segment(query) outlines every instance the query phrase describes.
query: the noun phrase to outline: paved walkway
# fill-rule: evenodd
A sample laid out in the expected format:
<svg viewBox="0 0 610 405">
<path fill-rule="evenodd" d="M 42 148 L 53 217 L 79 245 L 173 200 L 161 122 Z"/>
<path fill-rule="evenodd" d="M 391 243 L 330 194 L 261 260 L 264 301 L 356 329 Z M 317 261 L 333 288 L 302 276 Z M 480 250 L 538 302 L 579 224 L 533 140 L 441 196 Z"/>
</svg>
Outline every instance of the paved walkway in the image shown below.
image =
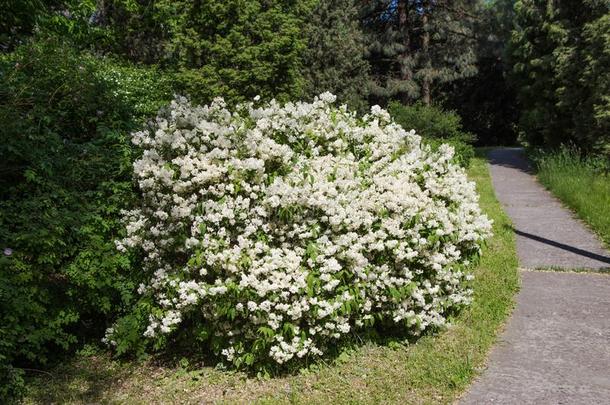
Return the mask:
<svg viewBox="0 0 610 405">
<path fill-rule="evenodd" d="M 599 240 L 555 198 L 539 184 L 531 172 L 531 167 L 519 148 L 493 150 L 489 155 L 491 173 L 496 195 L 514 224 L 517 237 L 517 248 L 521 267 L 530 269 L 555 267 L 568 268 L 610 268 L 610 253 L 604 249 Z"/>
<path fill-rule="evenodd" d="M 521 270 L 522 288 L 516 299 L 516 308 L 497 344 L 491 352 L 487 368 L 462 399 L 461 404 L 610 404 L 610 274 L 557 272 Z M 536 182 L 520 149 L 498 149 L 490 153 L 490 168 L 497 197 L 513 221 L 517 235 L 517 248 L 521 267 L 530 269 L 551 267 L 570 269 L 588 268 L 595 269 L 610 267 L 610 254 L 591 233 Z"/>
</svg>

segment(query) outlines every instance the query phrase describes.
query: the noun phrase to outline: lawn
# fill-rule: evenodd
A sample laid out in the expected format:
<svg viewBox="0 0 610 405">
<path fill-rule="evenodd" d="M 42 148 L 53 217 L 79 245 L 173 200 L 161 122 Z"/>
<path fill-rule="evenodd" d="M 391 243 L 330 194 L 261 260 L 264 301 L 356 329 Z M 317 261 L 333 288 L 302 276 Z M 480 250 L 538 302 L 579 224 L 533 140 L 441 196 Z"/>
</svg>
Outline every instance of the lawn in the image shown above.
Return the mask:
<svg viewBox="0 0 610 405">
<path fill-rule="evenodd" d="M 518 288 L 517 258 L 511 224 L 494 195 L 486 163 L 483 158 L 474 158 L 469 169 L 470 178 L 477 182 L 483 209 L 494 221 L 494 235 L 484 249 L 483 256 L 475 271 L 475 297 L 473 305 L 454 318 L 451 327 L 435 336 L 426 336 L 411 344 L 396 342 L 381 344 L 368 343 L 346 352 L 328 364 L 322 363 L 295 375 L 263 379 L 253 378 L 239 372 L 229 372 L 201 365 L 189 365 L 184 360 L 178 365 L 162 365 L 155 361 L 129 362 L 113 360 L 106 354 L 81 354 L 75 359 L 44 373 L 30 373 L 29 389 L 24 403 L 168 403 L 235 402 L 296 403 L 451 403 L 461 394 L 483 367 L 487 353 L 513 305 L 513 297 Z"/>
<path fill-rule="evenodd" d="M 610 180 L 609 163 L 601 158 L 581 158 L 573 151 L 569 149 L 564 149 L 556 152 L 540 153 L 532 155 L 537 164 L 539 181 L 565 204 L 577 213 L 579 217 L 590 226 L 606 245 L 610 247 Z"/>
</svg>

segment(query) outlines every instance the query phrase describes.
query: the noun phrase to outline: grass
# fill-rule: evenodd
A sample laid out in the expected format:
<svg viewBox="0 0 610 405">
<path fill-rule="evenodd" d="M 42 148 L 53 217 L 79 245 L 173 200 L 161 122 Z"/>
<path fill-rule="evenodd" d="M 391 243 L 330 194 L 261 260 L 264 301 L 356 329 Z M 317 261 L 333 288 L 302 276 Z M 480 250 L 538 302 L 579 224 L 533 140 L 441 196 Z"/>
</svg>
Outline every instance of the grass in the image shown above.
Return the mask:
<svg viewBox="0 0 610 405">
<path fill-rule="evenodd" d="M 296 375 L 264 379 L 251 378 L 242 373 L 223 371 L 204 366 L 160 366 L 153 361 L 143 362 L 118 362 L 105 354 L 83 355 L 44 374 L 31 378 L 25 403 L 179 403 L 224 402 L 295 403 L 451 403 L 464 391 L 483 366 L 488 352 L 513 305 L 513 297 L 518 288 L 517 260 L 511 223 L 495 198 L 485 160 L 480 158 L 474 158 L 468 173 L 477 183 L 483 209 L 494 221 L 494 236 L 489 241 L 475 270 L 475 295 L 473 304 L 453 319 L 452 326 L 435 336 L 425 336 L 413 344 L 394 343 L 385 345 L 367 343 L 340 356 L 330 364 L 319 364 Z"/>
<path fill-rule="evenodd" d="M 601 158 L 582 158 L 575 150 L 564 148 L 554 152 L 537 152 L 532 155 L 538 169 L 538 180 L 566 205 L 572 209 L 602 240 L 606 245 L 610 247 L 610 162 Z"/>
</svg>

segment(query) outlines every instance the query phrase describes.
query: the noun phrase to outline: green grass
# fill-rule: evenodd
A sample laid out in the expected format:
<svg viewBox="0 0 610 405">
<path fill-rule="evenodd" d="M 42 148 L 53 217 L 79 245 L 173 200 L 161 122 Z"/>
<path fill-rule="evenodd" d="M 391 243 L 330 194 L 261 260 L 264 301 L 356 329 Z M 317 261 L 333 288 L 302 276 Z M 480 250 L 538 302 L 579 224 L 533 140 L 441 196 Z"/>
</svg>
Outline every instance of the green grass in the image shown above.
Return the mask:
<svg viewBox="0 0 610 405">
<path fill-rule="evenodd" d="M 484 364 L 488 350 L 494 342 L 498 331 L 512 308 L 514 295 L 518 288 L 517 260 L 512 227 L 494 195 L 485 161 L 479 157 L 472 161 L 468 175 L 477 182 L 483 208 L 494 221 L 494 236 L 490 239 L 476 268 L 474 285 L 475 293 L 473 304 L 453 319 L 452 326 L 435 336 L 423 337 L 413 344 L 404 345 L 396 342 L 384 345 L 369 343 L 345 353 L 329 364 L 322 363 L 297 375 L 263 379 L 252 378 L 242 373 L 222 371 L 208 366 L 187 367 L 158 365 L 154 362 L 121 362 L 110 359 L 108 355 L 81 355 L 72 361 L 31 379 L 25 403 L 198 403 L 202 402 L 317 403 L 451 403 L 463 392 Z"/>
<path fill-rule="evenodd" d="M 539 152 L 532 155 L 538 169 L 538 179 L 547 188 L 594 230 L 606 245 L 610 247 L 610 163 L 602 158 L 581 158 L 576 151 L 565 148 L 558 151 L 545 153 Z"/>
</svg>

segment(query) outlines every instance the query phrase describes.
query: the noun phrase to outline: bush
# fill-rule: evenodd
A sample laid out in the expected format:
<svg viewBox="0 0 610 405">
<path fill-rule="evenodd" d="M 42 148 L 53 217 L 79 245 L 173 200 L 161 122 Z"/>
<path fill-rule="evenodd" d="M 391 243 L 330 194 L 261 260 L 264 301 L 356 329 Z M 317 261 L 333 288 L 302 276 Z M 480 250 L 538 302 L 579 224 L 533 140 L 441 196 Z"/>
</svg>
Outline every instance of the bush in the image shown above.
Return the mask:
<svg viewBox="0 0 610 405">
<path fill-rule="evenodd" d="M 463 167 L 469 167 L 470 161 L 475 156 L 475 152 L 474 147 L 470 144 L 458 139 L 453 138 L 445 139 L 432 138 L 428 138 L 423 141 L 430 146 L 433 150 L 437 150 L 443 145 L 447 145 L 451 146 L 454 150 L 454 156 L 453 161 L 457 164 Z"/>
<path fill-rule="evenodd" d="M 99 339 L 110 322 L 130 304 L 137 283 L 126 270 L 130 265 L 130 258 L 117 252 L 112 241 L 120 235 L 119 211 L 133 198 L 131 178 L 132 153 L 130 143 L 124 134 L 137 128 L 147 114 L 155 113 L 164 100 L 162 81 L 156 79 L 154 70 L 143 70 L 77 52 L 62 42 L 51 39 L 27 44 L 12 53 L 0 56 L 0 125 L 2 132 L 0 147 L 0 247 L 7 252 L 0 257 L 0 315 L 3 320 L 0 330 L 0 363 L 19 365 L 29 364 L 40 365 L 87 339 Z"/>
<path fill-rule="evenodd" d="M 135 144 L 143 148 L 143 156 L 134 163 L 134 172 L 142 194 L 139 207 L 125 213 L 128 236 L 117 243 L 119 249 L 142 252 L 148 281 L 138 287 L 143 296 L 137 313 L 108 331 L 107 341 L 125 351 L 134 340 L 134 320 L 145 321 L 140 332 L 160 347 L 171 347 L 178 341 L 221 355 L 234 366 L 262 368 L 275 364 L 291 364 L 326 353 L 351 334 L 368 330 L 374 325 L 397 329 L 415 335 L 445 324 L 448 314 L 470 301 L 468 265 L 478 254 L 481 242 L 490 233 L 490 223 L 479 209 L 474 184 L 468 181 L 463 169 L 451 163 L 452 149 L 442 145 L 436 152 L 420 144 L 420 137 L 391 122 L 389 114 L 376 106 L 362 119 L 342 108 L 333 107 L 334 96 L 326 92 L 310 104 L 244 104 L 229 112 L 221 98 L 204 107 L 194 107 L 181 97 L 159 115 L 153 126 L 132 136 Z"/>
<path fill-rule="evenodd" d="M 85 24 L 93 34 L 101 35 L 92 29 L 97 26 L 107 38 L 94 44 L 94 49 L 119 55 L 137 63 L 159 64 L 176 72 L 177 86 L 181 94 L 188 94 L 195 99 L 208 102 L 218 95 L 223 95 L 232 102 L 242 101 L 258 94 L 267 99 L 275 98 L 290 99 L 302 93 L 303 79 L 300 70 L 305 43 L 303 32 L 303 22 L 310 13 L 314 1 L 253 0 L 245 2 L 241 0 L 208 0 L 202 3 L 189 0 L 157 0 L 153 3 L 144 1 L 107 0 L 101 3 L 88 2 L 88 7 L 79 2 L 68 7 L 75 14 L 82 16 L 78 9 L 89 8 Z M 83 37 L 80 43 L 86 43 L 88 38 Z M 89 20 L 96 22 L 90 25 Z"/>
<path fill-rule="evenodd" d="M 5 359 L 0 358 L 0 400 L 3 403 L 11 403 L 25 394 L 25 383 L 23 379 L 23 371 L 15 368 L 10 365 L 6 364 Z"/>
<path fill-rule="evenodd" d="M 474 149 L 471 144 L 475 141 L 475 136 L 463 130 L 460 116 L 456 113 L 451 111 L 448 112 L 434 106 L 430 106 L 420 103 L 407 106 L 403 105 L 398 102 L 391 102 L 388 109 L 395 122 L 399 124 L 406 130 L 414 129 L 434 148 L 438 148 L 441 144 L 446 143 L 454 147 L 456 162 L 463 166 L 467 167 L 471 158 L 474 157 Z"/>
</svg>

